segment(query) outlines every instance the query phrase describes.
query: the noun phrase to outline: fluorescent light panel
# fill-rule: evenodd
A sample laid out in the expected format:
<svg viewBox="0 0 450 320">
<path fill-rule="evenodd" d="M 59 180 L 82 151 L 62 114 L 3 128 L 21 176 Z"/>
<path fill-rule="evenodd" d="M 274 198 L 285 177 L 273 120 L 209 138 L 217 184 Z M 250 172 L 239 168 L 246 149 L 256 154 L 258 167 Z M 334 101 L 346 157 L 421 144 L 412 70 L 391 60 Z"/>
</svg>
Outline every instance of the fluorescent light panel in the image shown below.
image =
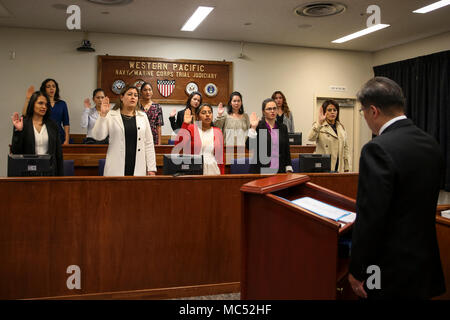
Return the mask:
<svg viewBox="0 0 450 320">
<path fill-rule="evenodd" d="M 445 6 L 450 5 L 450 0 L 442 0 L 421 8 L 414 11 L 412 12 L 417 13 L 422 13 L 422 14 L 430 12 L 436 10 Z"/>
<path fill-rule="evenodd" d="M 194 31 L 198 26 L 210 13 L 214 8 L 212 7 L 199 6 L 192 16 L 189 18 L 182 28 L 181 31 Z"/>
<path fill-rule="evenodd" d="M 388 24 L 378 24 L 362 30 L 346 36 L 333 41 L 331 42 L 334 43 L 342 43 L 368 34 L 385 28 L 391 26 Z"/>
</svg>

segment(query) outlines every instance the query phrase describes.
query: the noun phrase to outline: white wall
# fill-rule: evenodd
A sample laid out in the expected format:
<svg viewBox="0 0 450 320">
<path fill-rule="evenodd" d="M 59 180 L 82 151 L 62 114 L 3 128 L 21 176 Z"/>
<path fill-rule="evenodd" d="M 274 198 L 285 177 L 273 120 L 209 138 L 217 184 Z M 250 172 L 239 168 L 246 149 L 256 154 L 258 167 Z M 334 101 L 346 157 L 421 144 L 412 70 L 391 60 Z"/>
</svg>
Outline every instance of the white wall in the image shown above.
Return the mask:
<svg viewBox="0 0 450 320">
<path fill-rule="evenodd" d="M 55 78 L 60 86 L 62 99 L 68 103 L 72 133 L 85 133 L 79 124 L 83 106 L 83 99 L 90 96 L 97 83 L 97 55 L 114 55 L 152 57 L 161 57 L 174 59 L 225 60 L 233 62 L 233 78 L 234 90 L 242 92 L 246 112 L 257 112 L 260 116 L 262 100 L 271 96 L 273 91 L 280 90 L 284 92 L 294 115 L 296 131 L 302 131 L 306 135 L 313 120 L 313 99 L 315 94 L 336 95 L 328 90 L 330 85 L 341 85 L 347 88 L 344 96 L 353 97 L 363 83 L 373 76 L 372 69 L 372 54 L 368 53 L 257 44 L 245 44 L 244 49 L 245 59 L 239 59 L 240 43 L 235 42 L 213 41 L 95 33 L 89 35 L 89 39 L 96 49 L 96 53 L 83 53 L 75 50 L 80 44 L 83 36 L 81 32 L 39 30 L 8 28 L 0 28 L 2 47 L 0 58 L 0 69 L 3 73 L 1 86 L 3 101 L 1 110 L 0 145 L 3 151 L 0 161 L 0 175 L 6 175 L 6 156 L 11 139 L 12 129 L 10 118 L 13 112 L 22 110 L 26 89 L 32 84 L 38 89 L 42 81 L 48 77 Z M 171 134 L 168 116 L 174 106 L 163 106 L 165 121 L 162 134 Z M 15 51 L 16 56 L 15 60 L 10 60 L 10 51 Z"/>
</svg>

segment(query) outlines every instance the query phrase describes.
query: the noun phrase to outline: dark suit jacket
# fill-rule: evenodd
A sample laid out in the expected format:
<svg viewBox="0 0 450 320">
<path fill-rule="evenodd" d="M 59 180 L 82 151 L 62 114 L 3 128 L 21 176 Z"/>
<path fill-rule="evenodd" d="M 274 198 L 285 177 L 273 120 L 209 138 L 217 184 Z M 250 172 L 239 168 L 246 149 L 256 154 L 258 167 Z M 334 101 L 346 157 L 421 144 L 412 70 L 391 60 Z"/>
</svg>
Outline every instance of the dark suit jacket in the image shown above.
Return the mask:
<svg viewBox="0 0 450 320">
<path fill-rule="evenodd" d="M 182 127 L 184 120 L 184 116 L 185 110 L 188 108 L 184 108 L 186 109 L 180 110 L 177 114 L 176 120 L 175 117 L 169 117 L 169 122 L 170 120 L 172 130 L 175 131 L 180 128 Z"/>
<path fill-rule="evenodd" d="M 35 154 L 35 138 L 32 119 L 23 118 L 23 131 L 17 131 L 14 129 L 12 140 L 11 152 L 14 154 Z M 48 152 L 52 157 L 52 165 L 54 169 L 54 176 L 63 176 L 64 174 L 63 159 L 61 143 L 60 141 L 58 128 L 55 122 L 48 118 L 44 123 L 47 129 L 49 142 Z"/>
<path fill-rule="evenodd" d="M 371 298 L 413 298 L 426 299 L 446 292 L 436 235 L 435 218 L 437 202 L 443 170 L 443 160 L 439 145 L 433 138 L 418 128 L 408 118 L 396 122 L 390 126 L 379 136 L 375 138 L 363 147 L 360 160 L 360 168 L 357 199 L 357 216 L 353 230 L 353 236 L 350 267 L 350 273 L 359 281 L 365 280 L 372 274 L 366 274 L 369 265 L 379 265 L 381 273 L 381 290 L 365 290 Z"/>
<path fill-rule="evenodd" d="M 260 152 L 261 145 L 264 144 L 268 153 L 263 152 L 263 157 L 266 156 L 270 158 L 272 154 L 271 145 L 272 147 L 272 141 L 271 136 L 267 129 L 266 123 L 264 119 L 261 119 L 256 129 L 257 135 L 256 139 L 247 139 L 246 146 L 253 154 L 253 159 L 251 159 L 249 172 L 257 174 L 262 173 L 261 168 L 270 168 L 270 163 L 263 163 Z M 287 127 L 283 123 L 277 122 L 279 139 L 279 164 L 278 171 L 273 173 L 286 173 L 286 166 L 292 166 L 290 152 L 289 140 Z M 266 130 L 266 135 L 262 134 L 262 130 Z M 251 150 L 255 147 L 256 145 L 256 150 Z"/>
</svg>

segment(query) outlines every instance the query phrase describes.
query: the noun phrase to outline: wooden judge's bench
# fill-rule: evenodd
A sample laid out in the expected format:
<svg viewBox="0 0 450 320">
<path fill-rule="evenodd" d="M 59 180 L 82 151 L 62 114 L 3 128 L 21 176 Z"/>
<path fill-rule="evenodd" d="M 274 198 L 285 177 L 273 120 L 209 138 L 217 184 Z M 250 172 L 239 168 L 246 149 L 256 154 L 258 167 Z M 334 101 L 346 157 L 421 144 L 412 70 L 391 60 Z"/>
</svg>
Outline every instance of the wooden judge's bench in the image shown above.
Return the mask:
<svg viewBox="0 0 450 320">
<path fill-rule="evenodd" d="M 341 208 L 354 209 L 358 177 L 357 173 L 335 174 L 288 174 L 268 176 L 256 175 L 121 177 L 86 177 L 0 178 L 0 192 L 4 200 L 0 202 L 0 299 L 164 299 L 178 297 L 207 295 L 242 291 L 242 298 L 255 299 L 343 299 L 352 298 L 346 279 L 348 259 L 338 257 L 338 239 L 351 232 L 351 226 L 340 227 L 334 222 L 294 208 L 287 200 L 300 195 L 310 195 Z M 438 222 L 438 236 L 447 282 L 450 278 L 449 261 L 450 225 L 447 221 Z M 77 267 L 80 287 L 75 287 Z M 286 285 L 289 279 L 296 287 Z"/>
<path fill-rule="evenodd" d="M 99 159 L 105 159 L 107 151 L 108 145 L 71 144 L 63 146 L 63 154 L 64 160 L 74 160 L 74 174 L 77 176 L 97 176 L 98 174 Z M 163 174 L 163 158 L 164 154 L 171 154 L 174 145 L 155 145 L 155 152 L 157 168 L 157 174 Z M 303 153 L 313 153 L 315 149 L 315 145 L 308 145 L 306 146 L 301 145 L 297 146 L 290 146 L 291 154 L 291 158 L 298 158 L 298 154 Z M 242 151 L 235 148 L 232 152 L 226 154 L 226 159 L 235 159 L 249 157 L 250 155 L 249 151 L 247 150 Z M 225 173 L 230 173 L 230 160 L 226 162 Z"/>
</svg>

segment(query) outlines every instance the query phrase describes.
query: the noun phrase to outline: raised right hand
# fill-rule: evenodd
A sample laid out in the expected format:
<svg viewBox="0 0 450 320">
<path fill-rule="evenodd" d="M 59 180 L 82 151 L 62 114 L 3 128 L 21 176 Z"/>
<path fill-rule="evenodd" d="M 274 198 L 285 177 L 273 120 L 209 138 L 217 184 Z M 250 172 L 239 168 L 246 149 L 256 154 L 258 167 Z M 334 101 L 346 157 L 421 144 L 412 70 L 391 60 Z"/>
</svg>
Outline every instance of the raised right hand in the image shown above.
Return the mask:
<svg viewBox="0 0 450 320">
<path fill-rule="evenodd" d="M 90 99 L 88 98 L 87 97 L 84 101 L 84 106 L 86 109 L 90 109 L 91 105 L 90 104 Z"/>
<path fill-rule="evenodd" d="M 184 115 L 184 123 L 189 124 L 193 123 L 192 122 L 192 119 L 193 117 L 190 109 L 186 109 Z"/>
<path fill-rule="evenodd" d="M 170 117 L 175 117 L 176 113 L 177 115 L 177 110 L 175 109 L 174 108 L 170 114 Z"/>
<path fill-rule="evenodd" d="M 26 96 L 27 100 L 31 100 L 30 99 L 32 95 L 35 91 L 34 85 L 33 87 L 32 85 L 27 89 Z"/>
<path fill-rule="evenodd" d="M 19 118 L 19 113 L 17 112 L 15 112 L 11 118 L 14 126 L 17 131 L 22 131 L 23 129 L 23 116 L 20 116 Z"/>
<path fill-rule="evenodd" d="M 321 106 L 319 107 L 318 120 L 319 124 L 322 125 L 326 118 L 325 114 L 323 113 L 323 109 Z"/>
<path fill-rule="evenodd" d="M 106 117 L 110 109 L 110 101 L 108 97 L 105 97 L 102 102 L 101 106 L 100 115 L 102 117 Z"/>
<path fill-rule="evenodd" d="M 224 112 L 225 108 L 224 108 L 222 103 L 220 102 L 218 106 L 218 116 L 222 116 Z"/>
<path fill-rule="evenodd" d="M 253 129 L 257 129 L 255 128 L 257 127 L 260 120 L 255 112 L 252 112 L 249 118 L 251 128 Z"/>
</svg>

